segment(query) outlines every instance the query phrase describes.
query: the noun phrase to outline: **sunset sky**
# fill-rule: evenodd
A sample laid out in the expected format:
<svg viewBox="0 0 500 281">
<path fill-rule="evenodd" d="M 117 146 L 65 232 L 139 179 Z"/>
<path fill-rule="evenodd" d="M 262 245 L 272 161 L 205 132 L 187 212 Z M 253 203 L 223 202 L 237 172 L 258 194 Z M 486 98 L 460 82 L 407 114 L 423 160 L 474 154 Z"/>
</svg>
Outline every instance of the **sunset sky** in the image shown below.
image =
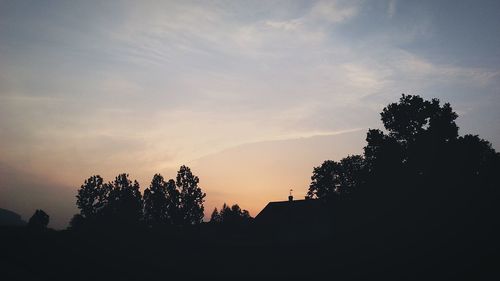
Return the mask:
<svg viewBox="0 0 500 281">
<path fill-rule="evenodd" d="M 362 153 L 366 130 L 381 127 L 379 112 L 389 103 L 397 101 L 401 93 L 416 94 L 450 103 L 459 116 L 460 134 L 477 134 L 491 142 L 497 151 L 500 147 L 500 1 L 190 1 L 0 1 L 0 207 L 18 212 L 26 221 L 36 209 L 44 209 L 51 217 L 51 227 L 63 229 L 76 211 L 75 192 L 87 177 L 98 173 L 110 182 L 119 173 L 126 172 L 145 189 L 156 172 L 173 179 L 180 165 L 187 164 L 200 179 L 200 185 L 206 193 L 205 215 L 209 216 L 215 206 L 237 203 L 254 216 L 270 201 L 286 200 L 290 187 L 297 199 L 305 195 L 313 168 L 327 159 L 337 160 L 350 154 Z"/>
</svg>

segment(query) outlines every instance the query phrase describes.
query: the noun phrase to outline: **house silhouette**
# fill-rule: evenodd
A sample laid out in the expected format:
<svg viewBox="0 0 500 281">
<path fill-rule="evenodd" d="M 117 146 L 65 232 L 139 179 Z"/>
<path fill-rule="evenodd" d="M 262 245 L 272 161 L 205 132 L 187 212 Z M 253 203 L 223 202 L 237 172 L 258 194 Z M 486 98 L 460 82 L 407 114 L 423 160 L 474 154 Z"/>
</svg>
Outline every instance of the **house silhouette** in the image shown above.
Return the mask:
<svg viewBox="0 0 500 281">
<path fill-rule="evenodd" d="M 254 219 L 254 226 L 264 235 L 280 239 L 292 240 L 313 239 L 321 239 L 325 238 L 331 233 L 332 219 L 331 205 L 326 200 L 314 199 L 293 200 L 293 196 L 289 196 L 289 201 L 270 202 L 266 206 Z"/>
</svg>

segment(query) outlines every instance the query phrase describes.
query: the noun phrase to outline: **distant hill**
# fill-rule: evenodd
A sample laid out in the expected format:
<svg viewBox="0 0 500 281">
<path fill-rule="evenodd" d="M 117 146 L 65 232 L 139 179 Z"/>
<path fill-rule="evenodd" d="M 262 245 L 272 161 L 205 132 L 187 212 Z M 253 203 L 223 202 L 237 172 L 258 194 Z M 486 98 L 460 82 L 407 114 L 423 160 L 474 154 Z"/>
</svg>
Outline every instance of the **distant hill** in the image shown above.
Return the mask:
<svg viewBox="0 0 500 281">
<path fill-rule="evenodd" d="M 20 215 L 12 211 L 0 208 L 0 226 L 21 226 L 26 224 L 27 223 L 23 220 L 22 220 Z"/>
</svg>

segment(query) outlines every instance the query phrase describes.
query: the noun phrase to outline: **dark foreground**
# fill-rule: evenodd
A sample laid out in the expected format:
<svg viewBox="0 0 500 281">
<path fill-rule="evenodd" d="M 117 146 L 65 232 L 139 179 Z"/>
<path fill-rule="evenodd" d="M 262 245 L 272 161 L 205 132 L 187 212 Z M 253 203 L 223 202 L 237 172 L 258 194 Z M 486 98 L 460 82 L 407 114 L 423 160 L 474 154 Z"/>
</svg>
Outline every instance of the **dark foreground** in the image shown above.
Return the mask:
<svg viewBox="0 0 500 281">
<path fill-rule="evenodd" d="M 225 230 L 215 230 L 206 225 L 196 229 L 184 230 L 135 230 L 98 232 L 47 231 L 39 232 L 31 231 L 25 228 L 2 228 L 0 232 L 1 250 L 2 280 L 151 280 L 198 279 L 202 280 L 223 279 L 239 280 L 243 279 L 288 280 L 292 279 L 317 280 L 499 280 L 499 247 L 487 240 L 464 241 L 454 233 L 435 233 L 432 240 L 426 240 L 429 236 L 408 235 L 413 240 L 393 239 L 392 235 L 378 229 L 368 233 L 339 233 L 326 239 L 283 237 L 276 237 L 248 229 L 229 233 Z M 400 232 L 396 237 L 402 237 Z"/>
</svg>

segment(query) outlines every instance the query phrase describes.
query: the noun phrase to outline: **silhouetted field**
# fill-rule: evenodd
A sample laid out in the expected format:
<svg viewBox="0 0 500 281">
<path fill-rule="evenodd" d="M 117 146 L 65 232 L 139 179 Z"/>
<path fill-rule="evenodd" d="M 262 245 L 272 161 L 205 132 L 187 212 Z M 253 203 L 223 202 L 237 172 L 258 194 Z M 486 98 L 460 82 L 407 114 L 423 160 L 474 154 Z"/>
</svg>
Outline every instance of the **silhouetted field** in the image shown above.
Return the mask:
<svg viewBox="0 0 500 281">
<path fill-rule="evenodd" d="M 42 232 L 33 231 L 26 228 L 2 228 L 0 232 L 3 272 L 8 280 L 56 280 L 60 279 L 77 280 L 145 280 L 149 279 L 166 280 L 177 278 L 200 279 L 214 278 L 233 279 L 275 278 L 281 280 L 311 278 L 318 279 L 326 277 L 333 280 L 377 280 L 381 279 L 404 280 L 492 280 L 499 277 L 498 263 L 499 243 L 491 244 L 491 238 L 478 235 L 467 236 L 438 228 L 430 233 L 394 228 L 389 231 L 360 225 L 350 230 L 345 228 L 327 239 L 316 239 L 312 236 L 283 239 L 255 229 L 248 229 L 228 232 L 205 224 L 195 228 L 180 230 L 125 229 L 121 230 L 82 232 L 49 230 Z"/>
</svg>

